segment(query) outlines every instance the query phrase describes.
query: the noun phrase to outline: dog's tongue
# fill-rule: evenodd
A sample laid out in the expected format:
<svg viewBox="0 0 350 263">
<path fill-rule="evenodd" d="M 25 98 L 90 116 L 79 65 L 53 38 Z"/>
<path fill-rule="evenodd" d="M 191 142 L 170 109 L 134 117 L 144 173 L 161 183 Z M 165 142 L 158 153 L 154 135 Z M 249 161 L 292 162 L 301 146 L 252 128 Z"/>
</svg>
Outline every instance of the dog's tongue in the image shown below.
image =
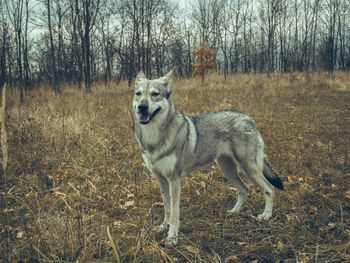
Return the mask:
<svg viewBox="0 0 350 263">
<path fill-rule="evenodd" d="M 150 120 L 150 116 L 147 114 L 143 114 L 141 115 L 140 116 L 140 123 L 148 123 Z"/>
</svg>

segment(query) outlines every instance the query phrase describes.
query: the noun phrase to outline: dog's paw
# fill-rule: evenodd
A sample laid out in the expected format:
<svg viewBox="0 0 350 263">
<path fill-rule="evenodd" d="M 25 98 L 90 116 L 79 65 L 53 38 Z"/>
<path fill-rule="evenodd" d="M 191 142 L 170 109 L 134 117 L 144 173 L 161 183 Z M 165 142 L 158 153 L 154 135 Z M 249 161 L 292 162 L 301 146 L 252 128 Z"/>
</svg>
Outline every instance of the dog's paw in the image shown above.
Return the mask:
<svg viewBox="0 0 350 263">
<path fill-rule="evenodd" d="M 272 212 L 270 211 L 264 211 L 262 214 L 258 215 L 258 220 L 265 220 L 265 221 L 270 219 L 272 216 Z"/>
<path fill-rule="evenodd" d="M 163 223 L 155 227 L 154 228 L 155 231 L 159 233 L 161 233 L 167 231 L 169 227 L 169 224 L 167 222 L 163 222 Z"/>
<path fill-rule="evenodd" d="M 247 195 L 245 194 L 239 194 L 238 198 L 236 202 L 236 203 L 232 209 L 228 210 L 227 209 L 227 214 L 228 216 L 239 212 L 241 211 L 243 204 L 247 197 Z"/>
<path fill-rule="evenodd" d="M 238 208 L 234 207 L 234 208 L 227 210 L 226 215 L 229 216 L 233 214 L 235 214 L 239 212 L 240 212 L 241 208 L 240 207 Z"/>
<path fill-rule="evenodd" d="M 167 247 L 172 247 L 176 245 L 177 245 L 178 241 L 178 225 L 171 225 L 170 223 L 169 228 L 169 229 L 167 237 L 162 244 L 162 246 Z"/>
<path fill-rule="evenodd" d="M 173 247 L 177 245 L 178 241 L 178 237 L 176 236 L 172 237 L 167 237 L 161 244 L 162 247 Z"/>
</svg>

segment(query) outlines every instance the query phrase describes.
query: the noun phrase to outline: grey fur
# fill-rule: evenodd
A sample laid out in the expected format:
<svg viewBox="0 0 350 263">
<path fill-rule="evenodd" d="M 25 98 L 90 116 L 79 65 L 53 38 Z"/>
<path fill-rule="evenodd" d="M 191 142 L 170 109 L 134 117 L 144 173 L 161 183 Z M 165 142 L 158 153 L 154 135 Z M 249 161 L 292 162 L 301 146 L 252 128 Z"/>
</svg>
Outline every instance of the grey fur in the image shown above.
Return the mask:
<svg viewBox="0 0 350 263">
<path fill-rule="evenodd" d="M 142 153 L 143 158 L 149 170 L 156 175 L 160 186 L 164 204 L 165 216 L 164 221 L 158 229 L 163 230 L 169 226 L 168 237 L 165 241 L 166 245 L 176 245 L 179 223 L 180 177 L 214 161 L 217 162 L 225 177 L 237 188 L 238 198 L 235 207 L 227 212 L 234 213 L 239 211 L 248 194 L 248 189 L 237 174 L 237 166 L 257 185 L 264 194 L 266 202 L 264 212 L 257 218 L 267 220 L 272 216 L 274 189 L 270 182 L 278 180 L 282 183 L 277 176 L 264 161 L 264 143 L 260 133 L 253 119 L 238 110 L 223 110 L 190 117 L 185 115 L 175 107 L 171 94 L 171 82 L 172 72 L 158 79 L 152 80 L 147 79 L 141 71 L 136 78 L 132 112 L 134 127 L 134 132 Z M 139 105 L 147 101 L 148 108 L 147 112 L 140 112 Z"/>
</svg>

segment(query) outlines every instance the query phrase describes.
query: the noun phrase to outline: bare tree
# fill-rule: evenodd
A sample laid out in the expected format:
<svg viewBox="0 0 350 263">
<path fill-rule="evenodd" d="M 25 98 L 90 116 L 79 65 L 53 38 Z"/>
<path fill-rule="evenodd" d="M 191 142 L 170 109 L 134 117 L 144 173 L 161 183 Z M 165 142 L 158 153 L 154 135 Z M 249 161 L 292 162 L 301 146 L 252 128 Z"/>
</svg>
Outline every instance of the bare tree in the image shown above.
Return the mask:
<svg viewBox="0 0 350 263">
<path fill-rule="evenodd" d="M 16 53 L 17 75 L 17 81 L 20 87 L 20 101 L 21 105 L 24 101 L 25 95 L 26 89 L 25 91 L 25 86 L 23 82 L 23 74 L 22 41 L 23 13 L 24 0 L 15 0 L 11 1 L 7 1 L 5 2 L 8 14 L 8 17 L 14 29 L 15 33 L 15 45 Z"/>
<path fill-rule="evenodd" d="M 90 49 L 91 33 L 93 28 L 95 24 L 96 18 L 98 14 L 101 2 L 100 0 L 92 1 L 94 0 L 82 0 L 83 16 L 82 14 L 83 20 L 83 28 L 84 32 L 82 42 L 84 61 L 85 63 L 84 72 L 85 88 L 87 92 L 92 92 L 92 82 L 93 82 L 91 74 L 91 47 Z"/>
<path fill-rule="evenodd" d="M 7 80 L 10 85 L 14 84 L 21 88 L 20 98 L 23 103 L 26 90 L 30 87 L 31 81 L 52 83 L 55 93 L 59 93 L 64 82 L 73 82 L 79 87 L 83 86 L 87 92 L 91 92 L 93 80 L 103 80 L 107 81 L 127 79 L 130 86 L 136 73 L 142 68 L 149 77 L 162 74 L 176 65 L 179 76 L 191 76 L 193 59 L 192 51 L 206 41 L 217 52 L 216 62 L 225 79 L 230 72 L 284 72 L 296 70 L 348 70 L 350 66 L 350 9 L 349 0 L 254 0 L 190 0 L 186 10 L 180 10 L 174 1 L 166 0 L 73 0 L 39 0 L 39 8 L 31 8 L 31 0 L 0 0 L 0 84 Z M 39 10 L 44 10 L 39 16 L 34 14 Z"/>
<path fill-rule="evenodd" d="M 51 60 L 49 73 L 51 81 L 50 81 L 53 86 L 55 94 L 61 93 L 60 92 L 60 88 L 56 63 L 56 58 L 54 42 L 53 35 L 53 30 L 51 22 L 51 2 L 50 0 L 46 0 L 47 13 L 48 25 L 49 34 L 50 46 L 50 55 L 52 60 Z"/>
<path fill-rule="evenodd" d="M 5 13 L 3 9 L 3 4 L 1 0 L 0 3 L 0 35 L 2 36 L 0 40 L 0 48 L 1 46 L 0 55 L 0 87 L 2 87 L 6 81 L 7 78 L 6 73 L 8 65 L 7 64 L 7 53 L 8 53 L 7 49 L 9 48 L 8 37 L 8 25 L 5 18 Z"/>
</svg>

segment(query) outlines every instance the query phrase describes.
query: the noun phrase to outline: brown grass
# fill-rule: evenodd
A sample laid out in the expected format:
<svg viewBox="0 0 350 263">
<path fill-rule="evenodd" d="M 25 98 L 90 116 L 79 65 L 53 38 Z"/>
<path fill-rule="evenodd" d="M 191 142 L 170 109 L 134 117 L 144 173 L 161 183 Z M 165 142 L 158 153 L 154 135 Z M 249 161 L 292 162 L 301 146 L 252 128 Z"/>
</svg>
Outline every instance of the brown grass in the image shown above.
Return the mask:
<svg viewBox="0 0 350 263">
<path fill-rule="evenodd" d="M 9 150 L 9 162 L 7 172 L 7 188 L 3 182 L 3 173 L 0 174 L 0 245 L 0 254 L 4 261 L 15 262 L 93 262 L 275 262 L 281 260 L 296 262 L 350 261 L 350 162 L 349 158 L 350 122 L 350 74 L 337 72 L 333 74 L 324 73 L 306 74 L 297 73 L 281 75 L 231 75 L 225 84 L 220 76 L 211 76 L 202 83 L 196 79 L 174 81 L 173 92 L 176 105 L 186 113 L 193 114 L 225 108 L 237 108 L 247 113 L 255 119 L 265 139 L 267 153 L 272 165 L 284 181 L 286 190 L 277 192 L 275 215 L 269 222 L 258 222 L 256 216 L 263 208 L 263 196 L 250 184 L 251 194 L 242 212 L 226 218 L 225 211 L 233 206 L 236 196 L 232 187 L 226 183 L 215 165 L 211 165 L 182 180 L 180 241 L 176 248 L 162 248 L 159 243 L 164 236 L 153 232 L 152 227 L 162 221 L 163 209 L 157 184 L 145 167 L 131 130 L 130 109 L 132 91 L 125 83 L 104 85 L 96 84 L 94 94 L 84 94 L 67 85 L 61 97 L 54 97 L 50 88 L 42 87 L 29 92 L 25 106 L 17 106 L 18 95 L 16 91 L 8 91 L 7 123 Z M 10 220 L 6 224 L 6 214 Z"/>
</svg>

